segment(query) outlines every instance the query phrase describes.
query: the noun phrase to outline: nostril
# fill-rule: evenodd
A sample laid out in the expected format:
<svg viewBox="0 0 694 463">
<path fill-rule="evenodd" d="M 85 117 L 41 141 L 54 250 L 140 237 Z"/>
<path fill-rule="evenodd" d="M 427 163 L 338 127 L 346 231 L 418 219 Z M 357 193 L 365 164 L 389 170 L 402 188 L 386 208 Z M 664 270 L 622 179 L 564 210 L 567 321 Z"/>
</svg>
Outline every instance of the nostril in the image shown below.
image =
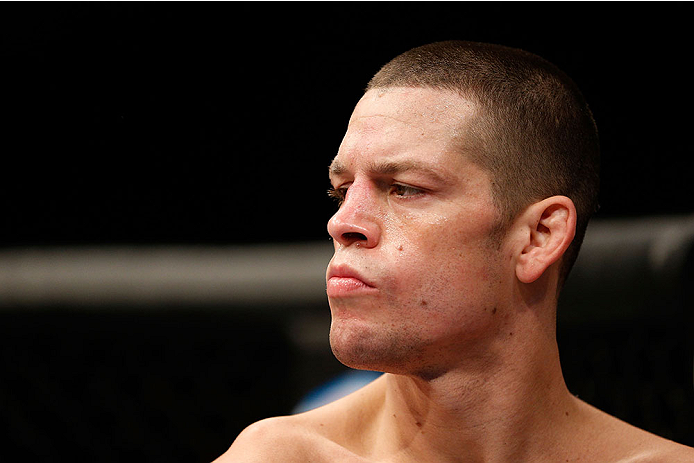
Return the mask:
<svg viewBox="0 0 694 463">
<path fill-rule="evenodd" d="M 342 234 L 343 240 L 350 242 L 361 241 L 365 241 L 368 239 L 367 238 L 364 234 L 356 232 L 348 232 Z"/>
</svg>

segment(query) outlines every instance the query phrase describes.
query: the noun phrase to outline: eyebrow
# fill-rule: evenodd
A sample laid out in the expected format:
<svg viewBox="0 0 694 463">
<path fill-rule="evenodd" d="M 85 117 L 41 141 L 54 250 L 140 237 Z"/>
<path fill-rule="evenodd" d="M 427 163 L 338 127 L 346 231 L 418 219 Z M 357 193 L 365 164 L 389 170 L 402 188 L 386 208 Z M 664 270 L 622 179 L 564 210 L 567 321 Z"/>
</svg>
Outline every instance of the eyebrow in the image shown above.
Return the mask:
<svg viewBox="0 0 694 463">
<path fill-rule="evenodd" d="M 392 175 L 404 172 L 414 172 L 428 177 L 438 182 L 447 183 L 451 182 L 450 176 L 442 173 L 437 170 L 418 162 L 407 160 L 401 161 L 380 161 L 370 162 L 367 166 L 366 171 L 372 174 L 379 175 Z M 333 161 L 329 168 L 329 174 L 331 178 L 342 176 L 348 173 L 349 169 L 343 164 L 338 161 Z"/>
<path fill-rule="evenodd" d="M 340 176 L 346 173 L 347 172 L 347 168 L 341 163 L 336 160 L 333 160 L 329 166 L 329 176 L 331 177 L 336 176 Z"/>
</svg>

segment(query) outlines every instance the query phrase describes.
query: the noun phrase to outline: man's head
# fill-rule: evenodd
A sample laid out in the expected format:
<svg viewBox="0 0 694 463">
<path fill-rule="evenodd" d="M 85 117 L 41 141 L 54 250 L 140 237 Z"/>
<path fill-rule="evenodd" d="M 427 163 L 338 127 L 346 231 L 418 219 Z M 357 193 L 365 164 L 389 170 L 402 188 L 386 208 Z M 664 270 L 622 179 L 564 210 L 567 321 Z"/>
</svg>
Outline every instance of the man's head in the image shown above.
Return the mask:
<svg viewBox="0 0 694 463">
<path fill-rule="evenodd" d="M 488 239 L 497 221 L 488 174 L 463 156 L 459 156 L 453 143 L 460 125 L 472 117 L 474 108 L 455 93 L 422 88 L 395 88 L 367 92 L 355 107 L 345 136 L 330 169 L 333 194 L 340 202 L 339 208 L 328 224 L 328 231 L 334 240 L 335 252 L 327 271 L 327 290 L 332 313 L 331 344 L 338 359 L 352 367 L 404 373 L 413 369 L 424 375 L 434 375 L 452 362 L 451 353 L 469 352 L 478 339 L 485 337 L 502 319 L 502 300 L 509 292 L 510 268 L 501 263 L 500 252 Z"/>
<path fill-rule="evenodd" d="M 576 220 L 574 204 L 568 197 L 576 187 L 570 177 L 558 182 L 552 144 L 539 141 L 541 124 L 530 120 L 530 110 L 561 125 L 569 116 L 548 114 L 541 104 L 516 103 L 521 115 L 506 115 L 512 110 L 493 107 L 493 97 L 507 86 L 521 86 L 520 78 L 502 70 L 500 56 L 493 77 L 490 53 L 484 53 L 473 68 L 482 73 L 480 62 L 490 67 L 476 85 L 483 88 L 485 78 L 500 89 L 487 94 L 441 84 L 434 77 L 440 70 L 429 72 L 431 83 L 407 82 L 430 67 L 445 66 L 441 59 L 422 59 L 426 53 L 414 50 L 412 58 L 398 58 L 378 73 L 353 112 L 346 135 L 329 171 L 334 195 L 341 205 L 327 226 L 336 246 L 327 274 L 327 290 L 332 313 L 331 344 L 337 357 L 349 366 L 395 372 L 415 371 L 426 376 L 437 375 L 459 361 L 462 352 L 469 358 L 484 358 L 499 340 L 508 347 L 507 337 L 518 333 L 520 318 L 536 311 L 519 311 L 519 304 L 552 305 L 556 294 L 550 290 L 560 277 L 559 262 L 573 239 Z M 552 309 L 538 311 L 547 330 L 552 322 Z M 432 46 L 460 50 L 480 45 Z M 457 61 L 446 55 L 454 68 L 464 66 L 462 56 Z M 522 285 L 538 281 L 530 292 Z"/>
<path fill-rule="evenodd" d="M 417 87 L 454 91 L 477 106 L 474 120 L 466 120 L 459 137 L 461 155 L 467 156 L 491 175 L 494 201 L 501 219 L 494 235 L 501 236 L 516 216 L 528 205 L 553 195 L 565 195 L 575 203 L 578 217 L 574 242 L 564 255 L 560 277 L 560 286 L 568 274 L 577 256 L 589 219 L 596 210 L 599 185 L 599 147 L 596 127 L 591 113 L 580 92 L 570 78 L 550 63 L 535 55 L 516 49 L 491 44 L 452 41 L 431 44 L 416 48 L 402 54 L 385 65 L 369 82 L 367 90 L 403 87 Z"/>
</svg>

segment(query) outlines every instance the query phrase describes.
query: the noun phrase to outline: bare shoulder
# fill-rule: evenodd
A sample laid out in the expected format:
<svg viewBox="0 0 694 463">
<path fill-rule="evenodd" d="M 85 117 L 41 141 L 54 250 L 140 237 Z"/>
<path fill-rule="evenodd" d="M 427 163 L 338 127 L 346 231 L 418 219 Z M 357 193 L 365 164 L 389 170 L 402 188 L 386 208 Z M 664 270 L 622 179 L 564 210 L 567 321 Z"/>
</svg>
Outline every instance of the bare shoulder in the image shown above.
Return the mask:
<svg viewBox="0 0 694 463">
<path fill-rule="evenodd" d="M 694 448 L 682 445 L 674 442 L 670 442 L 671 448 L 667 449 L 662 452 L 660 461 L 669 461 L 690 462 L 694 462 Z"/>
<path fill-rule="evenodd" d="M 690 462 L 694 463 L 694 448 L 672 441 L 627 423 L 594 408 L 594 419 L 591 423 L 592 435 L 589 436 L 590 447 L 596 453 L 595 457 L 601 456 L 607 458 L 611 461 L 617 461 L 625 463 L 661 463 L 678 462 L 685 463 Z"/>
<path fill-rule="evenodd" d="M 309 461 L 313 463 L 352 462 L 363 462 L 339 430 L 342 426 L 337 420 L 330 420 L 323 423 L 322 413 L 307 412 L 299 415 L 270 418 L 254 423 L 241 432 L 227 451 L 213 463 L 265 463 L 273 461 L 305 463 Z"/>
<path fill-rule="evenodd" d="M 275 417 L 262 420 L 252 424 L 243 430 L 234 441 L 229 449 L 213 463 L 220 463 L 233 462 L 246 463 L 274 461 L 299 462 L 308 461 L 308 455 L 315 444 L 316 436 L 299 421 L 292 417 Z"/>
<path fill-rule="evenodd" d="M 375 386 L 367 386 L 356 392 L 316 409 L 295 415 L 270 418 L 252 424 L 239 434 L 227 452 L 217 459 L 214 463 L 247 463 L 275 461 L 304 463 L 309 461 L 313 463 L 328 462 L 364 462 L 358 455 L 362 453 L 363 433 L 369 431 L 370 416 L 368 404 L 373 401 L 374 393 Z"/>
<path fill-rule="evenodd" d="M 685 463 L 690 462 L 694 463 L 694 448 L 686 446 L 670 440 L 645 432 L 646 436 L 643 440 L 642 451 L 633 461 L 637 462 L 652 463 L 659 463 L 678 462 Z"/>
</svg>

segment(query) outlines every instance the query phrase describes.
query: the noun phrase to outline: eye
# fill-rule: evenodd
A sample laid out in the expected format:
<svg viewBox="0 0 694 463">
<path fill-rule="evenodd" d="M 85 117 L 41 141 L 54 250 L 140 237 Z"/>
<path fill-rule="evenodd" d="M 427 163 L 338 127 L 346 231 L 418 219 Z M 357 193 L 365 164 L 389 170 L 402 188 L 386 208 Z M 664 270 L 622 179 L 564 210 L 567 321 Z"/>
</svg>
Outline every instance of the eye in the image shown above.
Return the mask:
<svg viewBox="0 0 694 463">
<path fill-rule="evenodd" d="M 338 203 L 338 207 L 341 206 L 344 201 L 346 196 L 347 188 L 345 187 L 340 187 L 336 188 L 331 186 L 328 191 L 328 196 L 335 200 Z"/>
<path fill-rule="evenodd" d="M 399 184 L 392 184 L 391 187 L 390 192 L 395 195 L 399 197 L 410 197 L 417 196 L 423 194 L 423 190 L 411 186 Z"/>
</svg>

